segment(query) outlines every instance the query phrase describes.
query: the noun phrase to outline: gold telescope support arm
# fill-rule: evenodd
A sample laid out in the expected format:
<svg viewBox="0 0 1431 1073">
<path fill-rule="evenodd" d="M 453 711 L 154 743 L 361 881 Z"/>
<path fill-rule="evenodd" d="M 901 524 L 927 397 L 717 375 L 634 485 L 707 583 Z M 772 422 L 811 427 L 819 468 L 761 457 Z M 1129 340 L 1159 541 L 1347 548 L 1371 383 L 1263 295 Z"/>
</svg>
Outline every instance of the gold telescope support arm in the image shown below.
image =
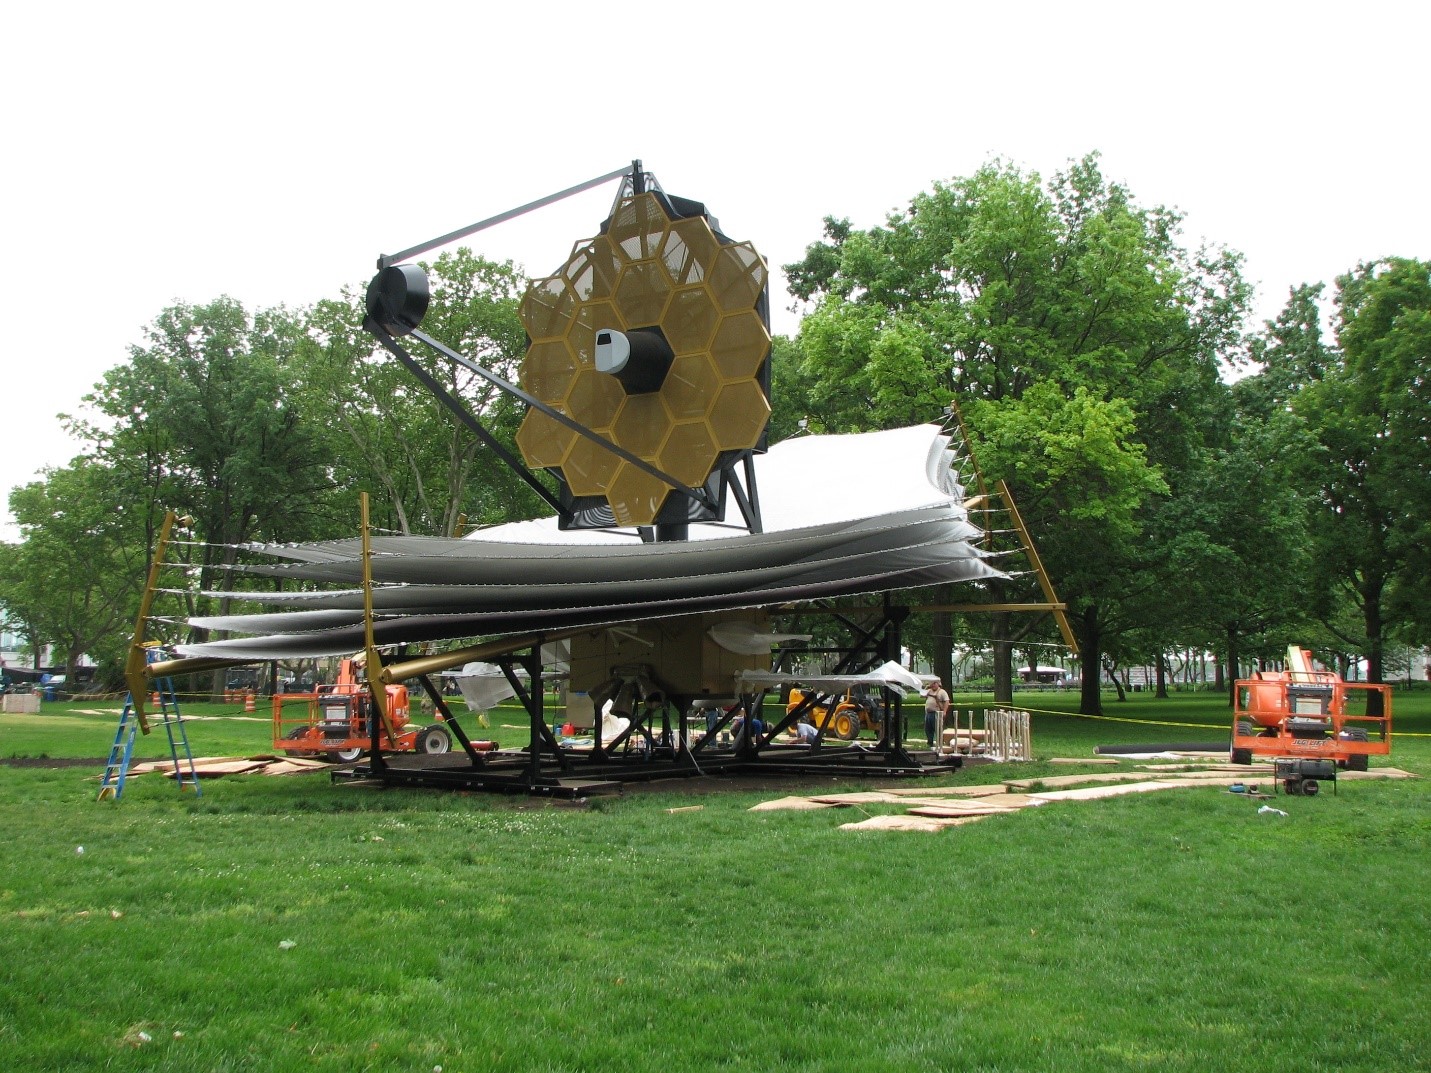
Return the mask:
<svg viewBox="0 0 1431 1073">
<path fill-rule="evenodd" d="M 149 681 L 153 676 L 149 672 L 145 634 L 160 573 L 176 517 L 174 511 L 167 511 L 162 523 L 139 608 L 125 666 L 125 680 L 140 728 L 146 736 L 150 731 L 144 707 L 149 693 Z"/>
<path fill-rule="evenodd" d="M 608 623 L 504 637 L 461 648 L 391 664 L 381 669 L 380 680 L 389 683 L 441 672 L 475 661 L 484 661 L 524 649 L 576 636 L 580 634 L 597 632 L 616 623 Z"/>
<path fill-rule="evenodd" d="M 998 492 L 1008 509 L 1047 602 L 1055 606 L 1053 613 L 1065 643 L 1075 656 L 1080 655 L 1078 644 L 1066 614 L 1065 606 L 1059 602 L 1054 589 L 1023 520 L 1014 502 L 1012 494 L 1004 481 L 1000 480 L 997 485 Z"/>
<path fill-rule="evenodd" d="M 984 520 L 985 546 L 989 546 L 992 540 L 989 510 L 985 505 L 988 498 L 988 488 L 974 451 L 972 441 L 956 398 L 950 397 L 949 413 L 957 424 L 963 444 L 973 469 L 978 495 L 964 502 L 965 509 L 971 512 L 980 507 Z"/>
</svg>

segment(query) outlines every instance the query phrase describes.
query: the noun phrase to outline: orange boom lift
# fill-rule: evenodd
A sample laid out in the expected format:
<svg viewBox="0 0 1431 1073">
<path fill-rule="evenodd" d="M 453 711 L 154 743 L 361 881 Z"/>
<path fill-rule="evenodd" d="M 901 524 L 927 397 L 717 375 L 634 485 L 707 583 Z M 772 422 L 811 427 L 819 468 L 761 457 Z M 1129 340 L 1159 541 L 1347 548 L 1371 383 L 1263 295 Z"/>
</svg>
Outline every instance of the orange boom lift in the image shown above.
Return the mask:
<svg viewBox="0 0 1431 1073">
<path fill-rule="evenodd" d="M 373 718 L 378 714 L 380 739 L 385 749 L 404 752 L 445 753 L 451 748 L 448 730 L 440 725 L 421 726 L 410 723 L 408 689 L 402 684 L 386 685 L 387 713 L 375 713 L 367 684 L 358 678 L 355 659 L 342 659 L 336 684 L 318 686 L 314 693 L 280 693 L 272 698 L 274 748 L 293 756 L 352 762 L 370 748 L 374 738 Z M 285 707 L 295 702 L 300 703 L 303 713 L 296 718 L 285 713 Z"/>
<path fill-rule="evenodd" d="M 1390 754 L 1392 710 L 1391 689 L 1389 685 L 1348 682 L 1335 672 L 1315 668 L 1310 651 L 1294 646 L 1288 648 L 1287 670 L 1256 672 L 1252 678 L 1236 681 L 1230 760 L 1236 764 L 1250 764 L 1254 756 L 1272 756 L 1275 776 L 1289 794 L 1317 794 L 1320 781 L 1335 781 L 1338 769 L 1366 771 L 1369 756 Z"/>
</svg>

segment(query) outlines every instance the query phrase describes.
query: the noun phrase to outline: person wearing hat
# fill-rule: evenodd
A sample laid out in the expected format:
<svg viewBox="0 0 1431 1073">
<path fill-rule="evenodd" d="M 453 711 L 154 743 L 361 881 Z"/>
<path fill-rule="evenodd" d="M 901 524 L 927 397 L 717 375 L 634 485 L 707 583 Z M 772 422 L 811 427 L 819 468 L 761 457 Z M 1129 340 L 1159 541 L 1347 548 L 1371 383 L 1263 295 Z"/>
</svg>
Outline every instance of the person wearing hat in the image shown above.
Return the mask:
<svg viewBox="0 0 1431 1073">
<path fill-rule="evenodd" d="M 925 731 L 927 743 L 932 749 L 935 745 L 937 737 L 942 730 L 945 715 L 950 703 L 950 696 L 943 688 L 940 680 L 936 677 L 925 688 Z"/>
</svg>

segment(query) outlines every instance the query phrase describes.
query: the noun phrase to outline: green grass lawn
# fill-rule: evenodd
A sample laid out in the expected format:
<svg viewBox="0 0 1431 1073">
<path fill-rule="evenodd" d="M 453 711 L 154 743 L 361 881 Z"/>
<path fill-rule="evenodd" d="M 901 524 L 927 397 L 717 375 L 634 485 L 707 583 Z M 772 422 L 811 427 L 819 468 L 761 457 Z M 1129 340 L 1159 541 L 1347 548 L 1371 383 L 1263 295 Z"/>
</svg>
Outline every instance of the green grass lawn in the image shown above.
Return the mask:
<svg viewBox="0 0 1431 1073">
<path fill-rule="evenodd" d="M 1426 892 L 1431 878 L 1431 792 L 1426 781 L 1342 782 L 1336 795 L 1275 800 L 1289 816 L 1258 815 L 1258 803 L 1211 787 L 1031 809 L 932 835 L 839 831 L 851 810 L 750 814 L 749 805 L 778 793 L 690 793 L 665 783 L 575 807 L 537 801 L 335 784 L 322 775 L 206 780 L 201 798 L 153 775 L 131 780 L 121 802 L 96 803 L 98 766 L 0 769 L 0 959 L 0 1068 L 48 1070 L 609 1070 L 1206 1070 L 1211 1069 L 1406 1070 L 1431 1068 Z M 1072 694 L 1029 694 L 1037 756 L 1090 756 L 1097 743 L 1205 739 L 1227 730 L 1221 699 L 1201 693 L 1106 703 L 1109 721 L 1076 718 Z M 82 703 L 0 718 L 0 756 L 103 757 L 118 711 L 88 716 Z M 231 706 L 189 705 L 195 753 L 232 755 L 269 750 L 267 720 L 247 721 Z M 1393 765 L 1431 774 L 1431 693 L 1397 693 Z M 1079 770 L 1045 762 L 972 768 L 939 781 L 982 782 Z M 519 712 L 498 710 L 491 734 L 521 739 Z"/>
</svg>

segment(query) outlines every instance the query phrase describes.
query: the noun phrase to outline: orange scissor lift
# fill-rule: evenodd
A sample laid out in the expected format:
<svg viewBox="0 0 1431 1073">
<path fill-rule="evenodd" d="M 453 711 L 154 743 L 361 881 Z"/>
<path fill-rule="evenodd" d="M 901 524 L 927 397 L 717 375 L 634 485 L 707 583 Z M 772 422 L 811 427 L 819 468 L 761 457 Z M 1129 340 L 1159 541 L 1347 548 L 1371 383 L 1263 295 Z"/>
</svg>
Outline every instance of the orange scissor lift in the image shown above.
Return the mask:
<svg viewBox="0 0 1431 1073">
<path fill-rule="evenodd" d="M 1392 701 L 1390 685 L 1348 682 L 1334 672 L 1315 668 L 1310 651 L 1291 645 L 1285 671 L 1257 671 L 1252 678 L 1236 681 L 1230 760 L 1236 764 L 1250 764 L 1255 756 L 1273 757 L 1275 779 L 1290 794 L 1312 795 L 1318 792 L 1320 780 L 1335 783 L 1338 769 L 1366 771 L 1369 756 L 1390 754 Z"/>
</svg>

